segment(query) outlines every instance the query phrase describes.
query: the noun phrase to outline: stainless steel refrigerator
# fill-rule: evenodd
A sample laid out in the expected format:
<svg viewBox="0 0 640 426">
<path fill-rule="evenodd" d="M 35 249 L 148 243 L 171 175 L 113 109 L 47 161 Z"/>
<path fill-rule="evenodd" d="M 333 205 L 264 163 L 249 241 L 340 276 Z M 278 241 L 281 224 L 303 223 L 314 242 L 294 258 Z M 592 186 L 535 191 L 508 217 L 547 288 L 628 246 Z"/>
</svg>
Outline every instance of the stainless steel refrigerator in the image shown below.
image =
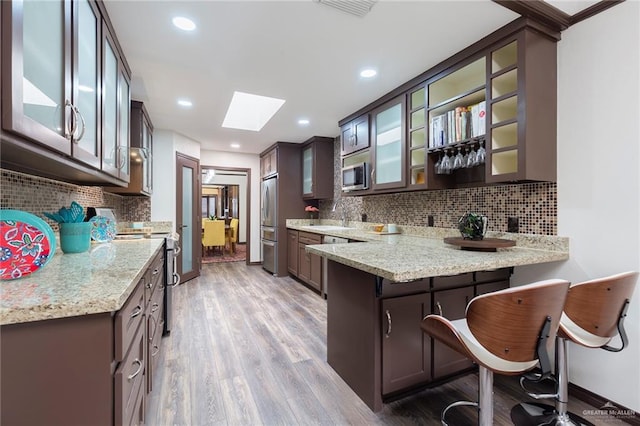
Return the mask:
<svg viewBox="0 0 640 426">
<path fill-rule="evenodd" d="M 278 175 L 262 180 L 261 193 L 261 234 L 263 262 L 263 268 L 268 271 L 275 274 L 277 273 L 278 257 L 278 252 L 277 248 L 278 236 L 277 195 L 278 186 L 277 183 Z"/>
</svg>

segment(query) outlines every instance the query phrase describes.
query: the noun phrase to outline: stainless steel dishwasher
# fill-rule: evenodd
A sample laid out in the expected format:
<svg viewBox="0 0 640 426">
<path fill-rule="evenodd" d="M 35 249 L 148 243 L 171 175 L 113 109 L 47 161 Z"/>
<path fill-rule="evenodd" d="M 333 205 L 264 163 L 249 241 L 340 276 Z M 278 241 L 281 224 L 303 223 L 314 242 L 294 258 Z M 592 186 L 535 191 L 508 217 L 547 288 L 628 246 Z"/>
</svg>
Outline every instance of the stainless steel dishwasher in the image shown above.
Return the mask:
<svg viewBox="0 0 640 426">
<path fill-rule="evenodd" d="M 322 257 L 322 294 L 325 299 L 328 297 L 328 279 L 327 275 L 328 275 L 327 267 L 328 261 L 326 257 Z M 325 235 L 323 239 L 323 244 L 339 244 L 348 243 L 349 241 L 348 239 L 334 236 Z"/>
</svg>

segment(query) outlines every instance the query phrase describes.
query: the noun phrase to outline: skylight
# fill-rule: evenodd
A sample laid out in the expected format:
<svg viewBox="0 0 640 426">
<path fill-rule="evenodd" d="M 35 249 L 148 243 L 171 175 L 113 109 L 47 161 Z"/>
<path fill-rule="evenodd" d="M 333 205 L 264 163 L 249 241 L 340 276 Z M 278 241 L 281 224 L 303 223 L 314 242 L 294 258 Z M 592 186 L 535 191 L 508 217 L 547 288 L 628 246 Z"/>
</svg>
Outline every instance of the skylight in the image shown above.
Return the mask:
<svg viewBox="0 0 640 426">
<path fill-rule="evenodd" d="M 285 102 L 285 100 L 246 93 L 235 91 L 222 125 L 222 127 L 254 131 L 260 131 L 263 127 L 275 114 Z"/>
</svg>

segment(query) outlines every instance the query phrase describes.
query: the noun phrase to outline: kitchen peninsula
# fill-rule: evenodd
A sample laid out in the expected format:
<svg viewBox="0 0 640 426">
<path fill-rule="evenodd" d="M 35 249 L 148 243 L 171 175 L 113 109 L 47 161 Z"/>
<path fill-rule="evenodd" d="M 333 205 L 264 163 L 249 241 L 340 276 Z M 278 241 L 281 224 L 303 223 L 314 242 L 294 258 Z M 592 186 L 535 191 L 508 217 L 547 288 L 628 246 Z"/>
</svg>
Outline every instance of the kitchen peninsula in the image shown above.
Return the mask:
<svg viewBox="0 0 640 426">
<path fill-rule="evenodd" d="M 430 384 L 437 384 L 473 366 L 467 359 L 423 334 L 419 326 L 421 319 L 429 313 L 440 313 L 450 319 L 463 318 L 467 302 L 476 295 L 509 287 L 513 266 L 562 261 L 569 258 L 568 239 L 559 237 L 498 233 L 491 233 L 487 236 L 515 239 L 517 246 L 490 252 L 464 251 L 443 242 L 444 237 L 457 236 L 457 230 L 413 227 L 405 227 L 402 235 L 378 235 L 370 231 L 371 224 L 356 224 L 355 228 L 321 227 L 306 226 L 290 220 L 288 228 L 344 237 L 357 242 L 345 244 L 308 245 L 306 251 L 327 258 L 327 361 L 373 411 L 379 411 L 384 401 Z"/>
</svg>

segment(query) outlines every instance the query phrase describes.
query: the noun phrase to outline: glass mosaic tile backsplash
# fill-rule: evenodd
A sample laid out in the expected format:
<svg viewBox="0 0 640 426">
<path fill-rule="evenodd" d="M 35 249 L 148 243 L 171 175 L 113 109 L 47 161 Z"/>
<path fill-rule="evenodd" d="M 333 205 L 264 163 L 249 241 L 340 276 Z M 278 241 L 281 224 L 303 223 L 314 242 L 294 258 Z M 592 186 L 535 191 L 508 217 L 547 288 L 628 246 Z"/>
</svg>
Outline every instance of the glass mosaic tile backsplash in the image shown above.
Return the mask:
<svg viewBox="0 0 640 426">
<path fill-rule="evenodd" d="M 348 220 L 361 221 L 362 215 L 366 214 L 368 222 L 385 223 L 395 223 L 400 225 L 427 226 L 429 215 L 433 216 L 433 227 L 455 228 L 459 217 L 470 211 L 485 214 L 489 218 L 488 231 L 507 231 L 508 217 L 518 218 L 520 233 L 544 235 L 557 235 L 557 184 L 548 182 L 515 184 L 446 190 L 407 192 L 393 194 L 343 197 L 335 212 L 331 211 L 335 200 L 341 197 L 340 166 L 340 144 L 338 140 L 334 145 L 334 199 L 320 202 L 320 218 L 340 220 L 343 207 Z"/>
<path fill-rule="evenodd" d="M 0 208 L 8 208 L 26 211 L 34 214 L 46 220 L 53 228 L 57 230 L 57 224 L 44 216 L 42 212 L 58 211 L 59 207 L 68 207 L 72 201 L 76 201 L 85 208 L 91 206 L 113 208 L 117 221 L 150 221 L 151 213 L 151 207 L 150 198 L 143 196 L 137 197 L 121 196 L 104 192 L 101 187 L 87 186 L 81 186 L 33 176 L 7 170 L 0 169 Z"/>
</svg>

